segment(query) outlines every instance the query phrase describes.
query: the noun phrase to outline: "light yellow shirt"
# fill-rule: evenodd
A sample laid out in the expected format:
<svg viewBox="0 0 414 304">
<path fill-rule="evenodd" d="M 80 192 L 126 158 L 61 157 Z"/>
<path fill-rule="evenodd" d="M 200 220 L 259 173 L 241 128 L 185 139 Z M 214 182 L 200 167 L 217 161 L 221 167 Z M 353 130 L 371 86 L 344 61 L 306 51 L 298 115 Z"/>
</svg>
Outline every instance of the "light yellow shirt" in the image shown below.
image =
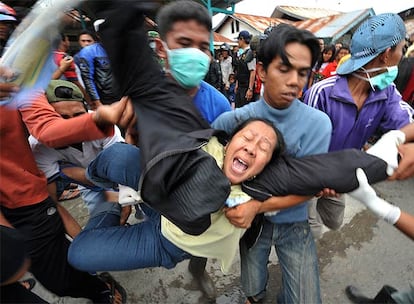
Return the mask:
<svg viewBox="0 0 414 304">
<path fill-rule="evenodd" d="M 211 215 L 211 225 L 205 232 L 197 236 L 191 235 L 184 232 L 163 216 L 161 218 L 161 232 L 171 242 L 181 249 L 195 256 L 202 257 L 213 258 L 218 259 L 221 263 L 221 269 L 223 273 L 228 273 L 238 252 L 239 246 L 239 241 L 246 229 L 236 227 L 230 223 L 221 209 Z M 224 156 L 224 148 L 214 136 L 203 149 L 215 158 L 218 166 L 222 169 Z M 244 193 L 241 189 L 240 185 L 232 185 L 229 197 L 231 199 L 242 200 L 244 197 L 246 202 L 252 198 Z"/>
</svg>

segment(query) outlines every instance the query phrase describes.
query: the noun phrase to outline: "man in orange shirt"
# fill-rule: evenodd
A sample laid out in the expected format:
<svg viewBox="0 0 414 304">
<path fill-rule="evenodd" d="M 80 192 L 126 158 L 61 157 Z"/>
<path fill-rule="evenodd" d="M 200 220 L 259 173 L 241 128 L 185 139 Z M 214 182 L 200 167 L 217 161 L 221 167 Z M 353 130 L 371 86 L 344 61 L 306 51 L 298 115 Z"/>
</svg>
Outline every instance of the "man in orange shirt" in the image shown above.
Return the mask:
<svg viewBox="0 0 414 304">
<path fill-rule="evenodd" d="M 83 297 L 91 299 L 94 303 L 121 303 L 120 294 L 123 288 L 118 286 L 118 294 L 110 292 L 115 283 L 107 284 L 96 276 L 75 269 L 67 263 L 67 252 L 70 242 L 66 239 L 64 227 L 55 202 L 49 197 L 47 189 L 47 181 L 44 175 L 37 167 L 27 139 L 27 130 L 45 144 L 52 147 L 62 147 L 73 143 L 105 137 L 113 135 L 113 124 L 117 123 L 124 128 L 129 125 L 134 116 L 132 105 L 126 97 L 119 102 L 108 106 L 100 107 L 96 112 L 82 115 L 71 119 L 64 119 L 48 104 L 44 92 L 39 91 L 32 94 L 30 100 L 24 101 L 14 99 L 6 105 L 0 106 L 0 156 L 2 160 L 0 164 L 0 225 L 17 229 L 24 237 L 26 247 L 31 263 L 30 271 L 42 285 L 59 296 Z M 19 89 L 11 83 L 0 83 L 0 98 L 7 98 Z"/>
</svg>

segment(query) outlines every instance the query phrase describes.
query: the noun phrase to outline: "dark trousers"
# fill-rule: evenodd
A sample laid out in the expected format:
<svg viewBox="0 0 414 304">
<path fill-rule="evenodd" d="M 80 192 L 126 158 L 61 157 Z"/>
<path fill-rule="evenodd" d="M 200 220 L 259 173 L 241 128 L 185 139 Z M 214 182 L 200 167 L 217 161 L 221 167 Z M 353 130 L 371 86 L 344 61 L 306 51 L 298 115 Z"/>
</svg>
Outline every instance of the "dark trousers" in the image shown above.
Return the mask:
<svg viewBox="0 0 414 304">
<path fill-rule="evenodd" d="M 66 238 L 63 223 L 56 208 L 56 204 L 50 197 L 44 201 L 34 205 L 13 209 L 9 209 L 2 206 L 1 211 L 9 222 L 24 235 L 26 247 L 31 261 L 31 266 L 29 270 L 44 287 L 59 296 L 83 297 L 88 298 L 97 303 L 109 303 L 108 287 L 100 279 L 86 272 L 82 272 L 77 270 L 70 265 L 67 260 L 67 254 L 70 243 Z"/>
<path fill-rule="evenodd" d="M 248 100 L 245 98 L 246 92 L 247 94 L 248 87 L 238 87 L 235 100 L 235 107 L 238 108 L 242 107 L 247 104 L 251 101 L 254 101 L 252 100 Z"/>
<path fill-rule="evenodd" d="M 44 300 L 35 294 L 28 290 L 19 283 L 15 283 L 0 287 L 0 302 L 3 303 L 32 303 L 30 304 L 37 303 L 49 303 Z"/>
</svg>

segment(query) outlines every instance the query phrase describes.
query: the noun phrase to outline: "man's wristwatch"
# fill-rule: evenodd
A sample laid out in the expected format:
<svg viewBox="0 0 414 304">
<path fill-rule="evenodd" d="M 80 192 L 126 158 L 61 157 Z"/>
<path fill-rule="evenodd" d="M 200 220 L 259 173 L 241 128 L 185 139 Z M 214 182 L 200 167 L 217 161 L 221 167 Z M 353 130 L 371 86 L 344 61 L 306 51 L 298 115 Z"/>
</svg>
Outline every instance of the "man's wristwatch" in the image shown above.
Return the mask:
<svg viewBox="0 0 414 304">
<path fill-rule="evenodd" d="M 249 87 L 248 89 L 249 91 L 253 91 L 253 89 Z"/>
</svg>

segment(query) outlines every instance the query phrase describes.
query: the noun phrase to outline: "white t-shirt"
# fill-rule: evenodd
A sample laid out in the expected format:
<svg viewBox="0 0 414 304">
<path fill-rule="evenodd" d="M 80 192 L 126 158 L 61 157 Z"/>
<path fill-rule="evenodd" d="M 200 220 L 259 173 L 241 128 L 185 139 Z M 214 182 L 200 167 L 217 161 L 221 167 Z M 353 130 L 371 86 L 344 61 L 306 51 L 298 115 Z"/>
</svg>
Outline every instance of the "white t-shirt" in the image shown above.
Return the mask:
<svg viewBox="0 0 414 304">
<path fill-rule="evenodd" d="M 43 171 L 48 179 L 59 173 L 60 170 L 58 161 L 66 161 L 83 168 L 86 168 L 92 160 L 94 160 L 98 153 L 110 146 L 116 142 L 125 142 L 118 127 L 114 126 L 114 136 L 96 140 L 82 142 L 82 151 L 71 146 L 60 149 L 52 148 L 48 147 L 41 143 L 34 137 L 30 135 L 28 140 L 36 160 L 37 165 L 41 171 Z"/>
</svg>

